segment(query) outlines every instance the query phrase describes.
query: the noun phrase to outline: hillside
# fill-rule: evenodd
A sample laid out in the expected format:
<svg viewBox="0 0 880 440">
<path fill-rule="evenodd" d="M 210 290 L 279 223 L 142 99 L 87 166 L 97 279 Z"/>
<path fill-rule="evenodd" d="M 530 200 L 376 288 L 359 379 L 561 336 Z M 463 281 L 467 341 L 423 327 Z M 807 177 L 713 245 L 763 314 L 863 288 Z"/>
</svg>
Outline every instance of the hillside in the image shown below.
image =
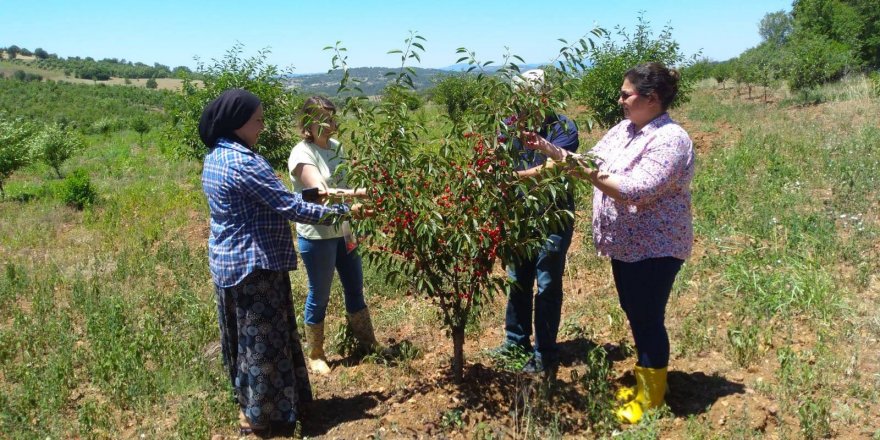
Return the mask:
<svg viewBox="0 0 880 440">
<path fill-rule="evenodd" d="M 84 78 L 78 78 L 67 73 L 63 70 L 45 68 L 25 60 L 17 60 L 12 61 L 8 60 L 0 60 L 0 77 L 11 78 L 18 71 L 22 71 L 27 74 L 36 75 L 42 80 L 58 81 L 75 84 L 94 85 L 133 86 L 135 87 L 146 88 L 148 79 L 138 78 L 130 79 L 119 77 L 110 77 L 104 80 L 99 80 Z M 176 78 L 156 78 L 157 89 L 162 90 L 180 90 L 183 80 Z"/>
<path fill-rule="evenodd" d="M 341 71 L 335 71 L 323 74 L 314 74 L 294 75 L 284 80 L 286 84 L 300 92 L 310 94 L 316 93 L 328 96 L 335 96 L 342 77 Z M 385 87 L 394 77 L 385 74 L 392 73 L 397 74 L 400 68 L 374 67 L 360 67 L 350 69 L 351 78 L 361 81 L 359 86 L 367 96 L 379 95 Z M 412 67 L 416 74 L 413 78 L 416 91 L 423 91 L 432 87 L 440 77 L 450 75 L 463 74 L 471 66 L 464 64 L 459 64 L 440 69 L 431 69 Z M 519 66 L 523 70 L 535 68 L 538 65 L 531 64 Z M 493 72 L 497 69 L 489 66 L 486 71 Z"/>
<path fill-rule="evenodd" d="M 15 60 L 0 60 L 0 77 L 11 78 L 15 72 L 20 70 L 26 73 L 36 75 L 45 80 L 61 81 L 79 84 L 129 85 L 145 87 L 146 79 L 129 79 L 113 76 L 100 80 L 76 77 L 62 69 L 53 68 L 32 58 L 21 57 Z M 327 96 L 336 96 L 342 75 L 340 71 L 322 74 L 310 74 L 290 76 L 283 80 L 286 86 L 301 94 L 319 94 Z M 361 81 L 359 85 L 365 95 L 372 96 L 379 95 L 393 78 L 384 74 L 397 70 L 386 68 L 372 67 L 368 68 L 351 68 L 351 78 Z M 452 75 L 457 73 L 436 69 L 414 68 L 417 75 L 413 77 L 416 90 L 423 91 L 433 86 L 436 79 L 444 75 Z M 164 90 L 179 90 L 183 80 L 176 78 L 156 78 L 158 88 Z"/>
<path fill-rule="evenodd" d="M 292 76 L 284 80 L 287 86 L 293 88 L 299 92 L 310 94 L 319 94 L 329 96 L 335 96 L 342 77 L 342 72 L 337 70 L 324 74 L 312 74 Z M 358 68 L 351 68 L 349 72 L 352 80 L 359 81 L 358 87 L 360 87 L 364 94 L 369 96 L 380 95 L 386 86 L 394 77 L 385 74 L 390 73 L 398 74 L 399 69 L 379 67 L 360 67 Z M 416 90 L 423 90 L 432 87 L 437 78 L 444 75 L 455 74 L 452 72 L 436 69 L 413 68 L 417 74 L 413 78 Z"/>
<path fill-rule="evenodd" d="M 7 56 L 0 60 L 0 76 L 10 77 L 18 70 L 49 80 L 85 84 L 128 85 L 144 87 L 148 78 L 153 78 L 157 81 L 159 90 L 179 90 L 182 82 L 179 76 L 185 74 L 197 79 L 201 76 L 184 67 L 172 69 L 157 63 L 152 66 L 142 63 L 116 59 L 96 60 L 78 57 L 38 59 L 33 56 L 18 55 L 15 59 L 10 60 Z M 335 97 L 342 77 L 342 71 L 332 71 L 327 73 L 318 73 L 286 76 L 283 80 L 287 87 L 303 94 L 317 94 Z M 380 95 L 389 82 L 395 77 L 387 73 L 397 74 L 400 68 L 372 67 L 358 67 L 350 69 L 351 80 L 359 82 L 358 86 L 366 96 Z M 414 74 L 413 79 L 416 91 L 424 91 L 432 87 L 440 77 L 447 75 L 455 75 L 467 70 L 467 65 L 455 65 L 442 69 L 433 69 L 413 67 Z M 534 68 L 536 65 L 523 65 L 522 69 Z M 489 66 L 486 70 L 493 72 L 493 67 Z"/>
</svg>

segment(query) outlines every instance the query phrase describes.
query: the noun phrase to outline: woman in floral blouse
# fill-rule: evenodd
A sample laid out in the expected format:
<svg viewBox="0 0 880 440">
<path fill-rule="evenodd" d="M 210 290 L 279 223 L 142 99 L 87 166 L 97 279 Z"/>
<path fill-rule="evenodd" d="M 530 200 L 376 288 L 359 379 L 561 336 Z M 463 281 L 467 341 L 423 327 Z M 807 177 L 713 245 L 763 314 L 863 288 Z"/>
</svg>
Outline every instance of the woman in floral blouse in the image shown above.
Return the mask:
<svg viewBox="0 0 880 440">
<path fill-rule="evenodd" d="M 595 187 L 593 205 L 593 228 L 594 242 L 599 254 L 610 257 L 613 274 L 621 306 L 627 315 L 635 342 L 638 359 L 634 371 L 637 381 L 637 388 L 621 388 L 617 396 L 623 405 L 615 411 L 623 422 L 636 423 L 641 419 L 644 411 L 663 404 L 669 355 L 669 341 L 664 322 L 666 305 L 676 276 L 684 261 L 690 255 L 693 241 L 690 184 L 694 174 L 694 153 L 690 137 L 666 112 L 678 92 L 679 73 L 658 63 L 647 63 L 634 67 L 625 73 L 618 100 L 624 111 L 625 119 L 610 130 L 590 152 L 597 160 L 598 169 L 579 170 Z M 541 150 L 558 162 L 571 153 L 546 143 L 538 136 L 526 133 L 526 146 Z"/>
</svg>

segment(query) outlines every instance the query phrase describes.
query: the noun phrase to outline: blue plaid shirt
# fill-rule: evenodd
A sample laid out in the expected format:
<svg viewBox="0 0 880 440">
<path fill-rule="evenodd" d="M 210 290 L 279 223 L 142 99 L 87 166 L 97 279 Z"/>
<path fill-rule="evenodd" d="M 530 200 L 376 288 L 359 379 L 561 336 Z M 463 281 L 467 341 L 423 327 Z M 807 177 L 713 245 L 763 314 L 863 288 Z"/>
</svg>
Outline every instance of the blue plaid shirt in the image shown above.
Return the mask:
<svg viewBox="0 0 880 440">
<path fill-rule="evenodd" d="M 215 285 L 226 288 L 236 286 L 249 274 L 258 268 L 280 271 L 296 269 L 296 257 L 289 221 L 313 224 L 327 224 L 331 221 L 327 214 L 347 212 L 347 207 L 339 205 L 330 207 L 304 202 L 299 194 L 289 192 L 266 160 L 248 148 L 222 137 L 205 157 L 202 175 L 202 183 L 210 209 L 209 265 Z"/>
</svg>

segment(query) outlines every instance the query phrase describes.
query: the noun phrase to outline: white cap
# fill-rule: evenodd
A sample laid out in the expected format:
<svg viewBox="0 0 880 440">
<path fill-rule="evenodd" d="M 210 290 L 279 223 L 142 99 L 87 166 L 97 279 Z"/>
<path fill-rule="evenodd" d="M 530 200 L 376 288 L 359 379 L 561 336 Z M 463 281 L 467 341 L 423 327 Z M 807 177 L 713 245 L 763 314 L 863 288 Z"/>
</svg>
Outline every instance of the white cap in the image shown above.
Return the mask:
<svg viewBox="0 0 880 440">
<path fill-rule="evenodd" d="M 515 88 L 520 89 L 526 87 L 536 90 L 543 89 L 545 84 L 544 83 L 545 72 L 541 69 L 532 69 L 522 73 L 522 74 L 513 77 L 512 81 Z"/>
</svg>

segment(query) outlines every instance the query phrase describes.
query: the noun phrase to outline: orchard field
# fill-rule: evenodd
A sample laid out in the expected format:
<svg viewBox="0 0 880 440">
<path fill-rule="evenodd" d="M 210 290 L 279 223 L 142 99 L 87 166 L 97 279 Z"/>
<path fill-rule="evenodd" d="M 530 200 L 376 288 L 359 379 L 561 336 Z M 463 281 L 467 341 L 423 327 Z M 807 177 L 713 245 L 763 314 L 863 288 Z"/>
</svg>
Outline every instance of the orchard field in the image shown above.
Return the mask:
<svg viewBox="0 0 880 440">
<path fill-rule="evenodd" d="M 560 340 L 563 358 L 557 382 L 549 387 L 517 372 L 516 362 L 498 363 L 485 353 L 502 341 L 504 295 L 493 295 L 466 324 L 464 380 L 457 384 L 450 375 L 451 344 L 435 308 L 403 286 L 388 282 L 383 268 L 365 268 L 366 293 L 380 340 L 398 350 L 395 359 L 346 357 L 341 293 L 335 285 L 329 311 L 332 375 L 311 378 L 316 400 L 308 409 L 298 435 L 311 438 L 594 438 L 618 434 L 618 438 L 880 438 L 880 198 L 877 179 L 880 160 L 880 103 L 866 78 L 854 77 L 817 89 L 821 104 L 806 105 L 780 87 L 750 96 L 737 85 L 706 80 L 696 84 L 689 102 L 672 111 L 694 140 L 699 162 L 693 186 L 696 240 L 694 256 L 683 268 L 669 303 L 667 320 L 672 346 L 667 405 L 633 428 L 614 423 L 597 389 L 628 381 L 634 355 L 625 319 L 618 306 L 608 263 L 595 255 L 590 236 L 590 192 L 579 192 L 575 239 L 569 252 Z M 65 182 L 49 166 L 36 162 L 15 172 L 4 182 L 5 196 L 0 205 L 0 438 L 209 438 L 214 435 L 235 437 L 237 409 L 221 367 L 215 304 L 206 254 L 208 212 L 199 181 L 200 162 L 171 155 L 158 128 L 163 112 L 161 91 L 151 94 L 83 91 L 86 86 L 32 83 L 25 89 L 1 94 L 3 109 L 24 108 L 33 119 L 64 120 L 81 128 L 84 147 L 60 167 L 65 177 L 80 169 L 89 176 L 97 198 L 82 211 L 63 202 Z M 431 134 L 448 130 L 440 105 L 428 102 L 413 111 Z M 304 271 L 292 272 L 294 303 L 301 308 L 307 291 Z M 582 129 L 581 152 L 588 150 L 605 131 Z M 136 132 L 127 121 L 141 118 L 155 129 Z M 122 109 L 115 120 L 100 110 L 113 101 Z M 579 118 L 584 108 L 572 101 L 566 113 Z M 8 92 L 12 80 L 0 80 L 0 87 Z"/>
</svg>

